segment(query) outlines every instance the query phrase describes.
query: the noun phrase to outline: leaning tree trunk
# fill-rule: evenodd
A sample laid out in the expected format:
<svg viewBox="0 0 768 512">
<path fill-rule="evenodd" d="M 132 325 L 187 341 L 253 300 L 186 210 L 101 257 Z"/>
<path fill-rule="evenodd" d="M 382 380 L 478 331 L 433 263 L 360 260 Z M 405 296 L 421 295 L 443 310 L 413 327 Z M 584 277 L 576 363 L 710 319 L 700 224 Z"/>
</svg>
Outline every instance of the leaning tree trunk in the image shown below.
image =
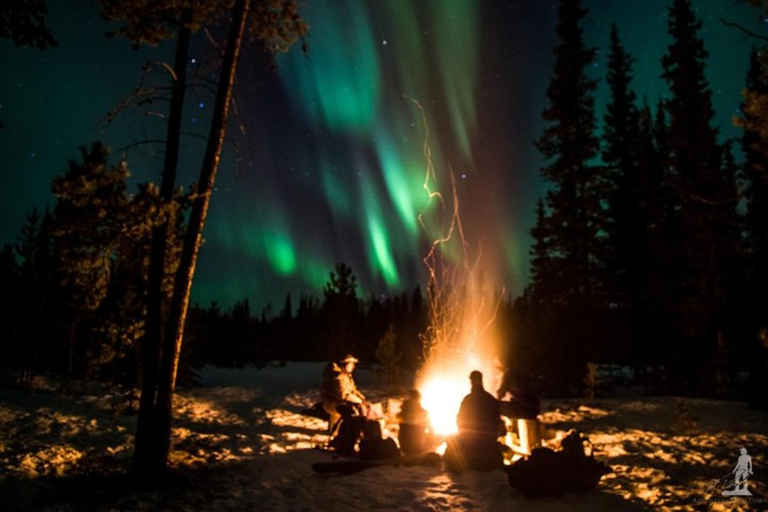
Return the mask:
<svg viewBox="0 0 768 512">
<path fill-rule="evenodd" d="M 157 401 L 158 407 L 158 432 L 163 443 L 160 454 L 166 461 L 170 448 L 170 435 L 172 419 L 172 402 L 185 323 L 196 262 L 202 239 L 202 234 L 217 173 L 220 157 L 226 134 L 227 122 L 236 72 L 238 58 L 244 35 L 247 16 L 251 0 L 238 0 L 234 7 L 233 18 L 224 55 L 208 141 L 189 220 L 174 288 L 168 320 L 164 336 Z"/>
<path fill-rule="evenodd" d="M 142 372 L 140 404 L 131 471 L 140 478 L 150 480 L 165 471 L 166 459 L 162 452 L 162 433 L 158 426 L 157 401 L 163 331 L 163 283 L 166 270 L 166 248 L 169 230 L 173 228 L 174 220 L 167 214 L 173 209 L 168 209 L 162 222 L 153 229 L 151 242 L 147 297 L 147 311 L 145 333 L 141 348 Z M 175 55 L 173 84 L 167 129 L 165 153 L 160 195 L 163 204 L 169 204 L 173 199 L 177 170 L 184 102 L 187 83 L 186 79 L 191 33 L 192 9 L 186 9 L 182 16 L 182 24 L 178 35 Z"/>
</svg>

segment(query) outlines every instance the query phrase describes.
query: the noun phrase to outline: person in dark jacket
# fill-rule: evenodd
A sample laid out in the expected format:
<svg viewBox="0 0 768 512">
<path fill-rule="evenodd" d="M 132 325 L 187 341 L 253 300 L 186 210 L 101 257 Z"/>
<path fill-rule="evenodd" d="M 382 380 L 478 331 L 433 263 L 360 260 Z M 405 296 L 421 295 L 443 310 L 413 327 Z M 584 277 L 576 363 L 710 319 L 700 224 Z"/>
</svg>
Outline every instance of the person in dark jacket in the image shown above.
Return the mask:
<svg viewBox="0 0 768 512">
<path fill-rule="evenodd" d="M 431 422 L 428 413 L 421 405 L 421 395 L 419 391 L 415 389 L 411 389 L 409 393 L 408 398 L 403 401 L 400 412 L 398 413 L 399 427 L 399 431 L 398 438 L 401 451 L 406 455 L 423 453 L 433 451 L 440 443 L 439 437 L 432 432 Z"/>
<path fill-rule="evenodd" d="M 501 417 L 499 401 L 484 389 L 482 372 L 472 370 L 470 374 L 471 390 L 462 401 L 457 417 L 458 434 L 449 440 L 445 456 L 446 465 L 450 469 L 460 471 L 465 469 L 488 470 L 502 467 L 503 461 L 501 446 L 497 439 L 505 433 L 505 426 Z"/>
<path fill-rule="evenodd" d="M 501 418 L 500 405 L 498 400 L 484 389 L 482 372 L 477 371 L 470 372 L 471 391 L 462 401 L 457 418 L 457 424 L 460 435 L 469 438 L 496 442 L 497 438 L 504 433 L 504 424 Z"/>
<path fill-rule="evenodd" d="M 505 371 L 497 391 L 497 397 L 500 401 L 501 412 L 503 415 L 513 419 L 536 419 L 540 412 L 540 401 L 534 389 L 531 379 L 524 370 L 510 368 Z"/>
</svg>

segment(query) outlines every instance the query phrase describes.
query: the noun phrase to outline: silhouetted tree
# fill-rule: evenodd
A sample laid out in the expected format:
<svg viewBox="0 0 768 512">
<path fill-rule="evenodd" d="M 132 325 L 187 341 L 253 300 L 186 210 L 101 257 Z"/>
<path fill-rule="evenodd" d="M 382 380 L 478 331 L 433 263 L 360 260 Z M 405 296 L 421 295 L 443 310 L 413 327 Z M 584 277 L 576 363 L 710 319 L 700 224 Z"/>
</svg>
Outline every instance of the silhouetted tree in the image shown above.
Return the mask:
<svg viewBox="0 0 768 512">
<path fill-rule="evenodd" d="M 731 334 L 726 304 L 734 298 L 734 284 L 742 281 L 735 274 L 742 270 L 733 263 L 739 250 L 736 216 L 736 195 L 735 178 L 724 164 L 723 149 L 718 143 L 717 129 L 712 127 L 714 112 L 705 71 L 705 62 L 708 55 L 698 34 L 702 24 L 696 17 L 689 0 L 675 0 L 669 9 L 668 31 L 672 41 L 662 59 L 663 77 L 670 87 L 670 99 L 664 104 L 669 117 L 668 143 L 669 151 L 667 163 L 669 175 L 680 206 L 668 220 L 675 243 L 667 247 L 672 274 L 676 275 L 675 281 L 668 284 L 671 290 L 671 305 L 681 321 L 682 341 L 670 351 L 692 384 L 712 384 L 712 368 L 707 376 L 694 374 L 709 360 L 714 357 L 718 344 L 725 342 Z"/>
<path fill-rule="evenodd" d="M 659 106 L 656 119 L 646 103 L 638 112 L 638 137 L 636 142 L 638 155 L 638 178 L 636 182 L 639 210 L 635 213 L 641 217 L 636 223 L 640 228 L 635 242 L 638 255 L 626 255 L 635 266 L 634 270 L 637 296 L 626 306 L 636 309 L 630 316 L 635 320 L 629 322 L 631 331 L 630 336 L 632 359 L 639 371 L 644 367 L 657 365 L 666 360 L 665 345 L 672 331 L 667 289 L 674 276 L 667 273 L 666 258 L 667 246 L 675 241 L 667 237 L 666 220 L 674 209 L 672 190 L 667 179 L 665 163 L 666 124 L 663 109 Z M 630 186 L 630 182 L 623 185 Z"/>
<path fill-rule="evenodd" d="M 183 224 L 182 212 L 186 205 L 186 197 L 177 193 L 171 203 L 161 200 L 158 187 L 149 182 L 139 185 L 138 193 L 131 195 L 125 214 L 125 224 L 118 239 L 108 292 L 98 312 L 101 319 L 98 331 L 101 341 L 92 355 L 100 367 L 100 378 L 111 383 L 133 398 L 135 388 L 140 385 L 140 373 L 138 365 L 140 361 L 139 339 L 144 335 L 146 324 L 148 273 L 150 262 L 150 242 L 154 228 L 171 216 L 175 221 L 166 239 L 166 258 L 161 291 L 166 300 L 172 291 L 173 277 L 179 257 Z M 172 215 L 167 214 L 169 209 L 175 210 Z"/>
<path fill-rule="evenodd" d="M 125 215 L 129 198 L 125 192 L 126 180 L 129 174 L 126 161 L 122 161 L 115 167 L 108 167 L 108 149 L 97 141 L 89 149 L 81 148 L 82 163 L 71 161 L 65 175 L 53 179 L 52 190 L 57 199 L 54 210 L 54 234 L 56 262 L 60 287 L 67 300 L 65 304 L 68 324 L 67 377 L 73 376 L 79 327 L 100 305 L 106 294 L 120 233 L 126 223 Z M 83 332 L 81 337 L 86 343 L 90 340 Z M 86 349 L 82 348 L 79 355 L 83 355 Z"/>
<path fill-rule="evenodd" d="M 607 226 L 609 255 L 607 260 L 610 312 L 607 319 L 612 331 L 612 341 L 607 351 L 609 360 L 638 363 L 649 358 L 642 354 L 647 351 L 653 330 L 652 302 L 649 291 L 652 277 L 652 266 L 655 259 L 651 253 L 651 243 L 659 213 L 659 199 L 663 186 L 661 164 L 653 138 L 650 112 L 647 106 L 641 113 L 636 106 L 636 95 L 631 89 L 633 59 L 621 44 L 616 26 L 611 26 L 607 81 L 611 95 L 605 113 L 602 159 L 607 168 L 609 219 Z"/>
<path fill-rule="evenodd" d="M 753 324 L 754 334 L 762 327 L 768 326 L 768 251 L 768 109 L 765 105 L 768 97 L 768 80 L 766 80 L 766 67 L 762 65 L 757 51 L 753 49 L 750 56 L 750 64 L 742 108 L 743 114 L 735 122 L 745 129 L 742 138 L 742 148 L 744 156 L 743 175 L 745 183 L 744 198 L 746 202 L 745 222 L 749 260 L 749 278 L 750 286 L 748 302 L 753 313 Z"/>
<path fill-rule="evenodd" d="M 611 26 L 607 78 L 610 94 L 604 119 L 602 159 L 606 166 L 609 189 L 608 201 L 610 214 L 607 229 L 611 252 L 608 263 L 611 291 L 610 299 L 618 308 L 635 309 L 635 302 L 642 294 L 641 286 L 644 280 L 642 263 L 646 257 L 642 243 L 645 238 L 644 233 L 648 223 L 643 210 L 639 154 L 639 115 L 635 102 L 636 97 L 631 88 L 633 58 L 626 52 L 619 39 L 618 31 L 615 24 Z"/>
<path fill-rule="evenodd" d="M 346 353 L 355 350 L 355 344 L 360 312 L 360 304 L 356 296 L 357 288 L 357 279 L 350 267 L 343 263 L 338 263 L 330 274 L 324 289 L 324 301 L 322 307 L 323 338 L 325 342 L 324 357 L 329 360 L 338 360 Z M 362 358 L 362 353 L 357 355 Z"/>
<path fill-rule="evenodd" d="M 54 320 L 57 310 L 55 302 L 57 298 L 52 230 L 52 214 L 47 210 L 41 215 L 34 207 L 19 233 L 14 250 L 19 259 L 18 272 L 18 290 L 3 290 L 10 294 L 7 304 L 12 304 L 16 314 L 14 322 L 16 327 L 9 332 L 8 342 L 15 345 L 14 361 L 20 372 L 20 382 L 26 386 L 31 384 L 33 375 L 37 372 L 52 369 L 56 350 L 54 328 Z"/>
<path fill-rule="evenodd" d="M 768 296 L 768 202 L 768 78 L 768 63 L 765 56 L 766 40 L 762 40 L 762 52 L 752 49 L 741 116 L 736 119 L 736 124 L 744 129 L 742 145 L 744 155 L 743 174 L 745 185 L 746 216 L 745 220 L 749 286 L 746 301 L 751 318 L 746 336 L 749 343 L 745 352 L 749 356 L 750 382 L 750 404 L 763 409 L 768 409 L 768 399 L 765 390 L 768 385 Z"/>
<path fill-rule="evenodd" d="M 22 346 L 19 342 L 20 317 L 19 296 L 23 293 L 20 285 L 19 270 L 15 252 L 12 245 L 6 243 L 0 250 L 0 305 L 0 323 L 3 327 L 3 337 L 0 343 L 0 352 L 2 356 L 0 360 L 0 371 L 5 372 L 15 369 L 20 364 L 20 353 Z"/>
<path fill-rule="evenodd" d="M 11 38 L 15 45 L 36 47 L 42 50 L 48 47 L 55 47 L 59 45 L 53 37 L 50 30 L 46 25 L 47 5 L 44 0 L 9 0 L 0 4 L 0 38 Z"/>
<path fill-rule="evenodd" d="M 320 314 L 321 306 L 317 298 L 301 294 L 294 321 L 296 328 L 295 332 L 293 333 L 299 358 L 303 360 L 320 360 L 328 356 L 319 340 L 317 333 L 320 332 Z"/>
<path fill-rule="evenodd" d="M 605 214 L 602 169 L 595 162 L 599 146 L 595 133 L 594 94 L 596 82 L 587 75 L 587 70 L 594 60 L 596 50 L 585 45 L 580 24 L 587 12 L 578 0 L 562 0 L 559 7 L 557 31 L 559 43 L 555 48 L 554 73 L 547 90 L 549 104 L 542 116 L 548 124 L 536 145 L 546 161 L 540 172 L 551 186 L 547 193 L 544 214 L 539 216 L 537 227 L 547 238 L 546 254 L 533 263 L 532 299 L 537 303 L 546 302 L 555 308 L 559 322 L 568 332 L 567 336 L 554 336 L 549 342 L 553 378 L 561 379 L 563 388 L 567 383 L 580 382 L 581 372 L 592 355 L 598 336 L 595 314 L 603 298 L 605 285 L 602 270 L 604 263 Z M 545 290 L 547 295 L 537 295 Z M 548 283 L 544 279 L 556 280 Z"/>
<path fill-rule="evenodd" d="M 391 324 L 387 329 L 383 336 L 379 339 L 375 354 L 377 359 L 380 364 L 385 383 L 390 390 L 396 390 L 401 384 L 403 373 L 401 362 L 402 358 L 402 354 L 397 348 L 397 337 Z"/>
</svg>

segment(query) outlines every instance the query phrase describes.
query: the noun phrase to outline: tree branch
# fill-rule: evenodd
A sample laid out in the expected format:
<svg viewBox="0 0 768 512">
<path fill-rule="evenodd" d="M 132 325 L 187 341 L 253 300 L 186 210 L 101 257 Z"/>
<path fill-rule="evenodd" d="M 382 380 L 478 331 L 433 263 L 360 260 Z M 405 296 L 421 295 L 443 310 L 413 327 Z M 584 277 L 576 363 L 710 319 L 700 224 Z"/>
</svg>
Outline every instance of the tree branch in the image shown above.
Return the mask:
<svg viewBox="0 0 768 512">
<path fill-rule="evenodd" d="M 718 20 L 727 27 L 736 29 L 743 33 L 749 37 L 757 39 L 763 41 L 768 42 L 768 36 L 764 36 L 746 28 L 740 24 L 736 22 L 730 21 L 721 18 Z"/>
</svg>

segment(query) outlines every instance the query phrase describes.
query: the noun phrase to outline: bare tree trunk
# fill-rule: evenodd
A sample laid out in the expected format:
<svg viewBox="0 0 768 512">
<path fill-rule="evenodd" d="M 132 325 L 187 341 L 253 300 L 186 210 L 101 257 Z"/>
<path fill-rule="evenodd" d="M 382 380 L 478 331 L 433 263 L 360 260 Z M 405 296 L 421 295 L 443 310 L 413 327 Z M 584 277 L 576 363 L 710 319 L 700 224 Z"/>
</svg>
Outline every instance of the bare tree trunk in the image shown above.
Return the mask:
<svg viewBox="0 0 768 512">
<path fill-rule="evenodd" d="M 232 22 L 224 55 L 208 141 L 189 220 L 179 267 L 176 278 L 164 339 L 157 401 L 158 405 L 158 426 L 162 435 L 162 456 L 166 460 L 170 449 L 170 435 L 172 419 L 172 403 L 184 330 L 186 316 L 197 258 L 202 239 L 202 231 L 205 223 L 222 150 L 226 134 L 227 123 L 238 59 L 244 36 L 246 22 L 251 0 L 238 0 L 234 6 Z"/>
<path fill-rule="evenodd" d="M 140 402 L 132 464 L 132 473 L 142 479 L 150 480 L 165 471 L 167 457 L 162 454 L 162 432 L 158 425 L 157 396 L 164 328 L 163 313 L 163 283 L 166 267 L 166 248 L 169 230 L 174 228 L 173 218 L 166 218 L 163 223 L 153 229 L 151 242 L 147 297 L 147 312 L 145 334 L 142 344 L 142 374 Z M 173 199 L 177 171 L 184 103 L 187 84 L 187 66 L 191 35 L 192 11 L 190 7 L 182 15 L 182 25 L 178 34 L 174 65 L 174 80 L 172 90 L 160 195 L 164 204 L 169 204 Z"/>
</svg>

